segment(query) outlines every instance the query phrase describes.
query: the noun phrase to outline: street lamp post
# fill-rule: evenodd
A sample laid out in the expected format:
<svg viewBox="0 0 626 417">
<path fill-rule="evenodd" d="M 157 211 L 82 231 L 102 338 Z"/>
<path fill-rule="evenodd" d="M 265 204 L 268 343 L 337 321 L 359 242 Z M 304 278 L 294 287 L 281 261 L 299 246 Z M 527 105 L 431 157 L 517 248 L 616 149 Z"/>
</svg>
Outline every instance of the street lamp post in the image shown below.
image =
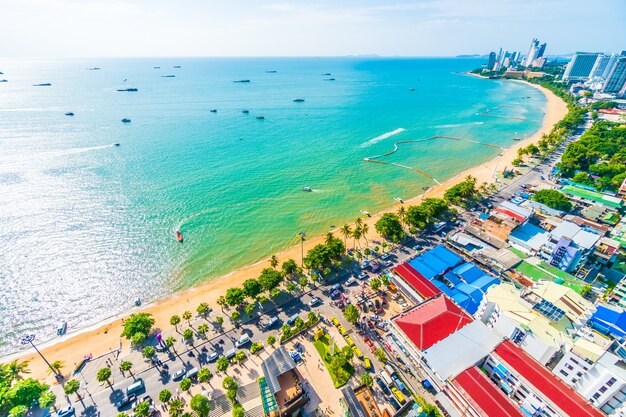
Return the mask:
<svg viewBox="0 0 626 417">
<path fill-rule="evenodd" d="M 50 369 L 54 374 L 57 381 L 63 379 L 63 376 L 54 369 L 48 361 L 43 355 L 37 348 L 33 342 L 35 338 L 35 334 L 31 334 L 23 336 L 20 342 L 23 345 L 30 344 L 48 366 Z"/>
</svg>

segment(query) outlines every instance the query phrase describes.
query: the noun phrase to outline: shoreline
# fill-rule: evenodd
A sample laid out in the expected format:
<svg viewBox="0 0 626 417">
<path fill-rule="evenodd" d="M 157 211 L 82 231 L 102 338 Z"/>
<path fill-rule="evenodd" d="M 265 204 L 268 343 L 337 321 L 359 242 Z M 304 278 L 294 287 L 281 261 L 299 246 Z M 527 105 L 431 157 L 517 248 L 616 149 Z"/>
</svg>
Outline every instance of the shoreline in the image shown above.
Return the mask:
<svg viewBox="0 0 626 417">
<path fill-rule="evenodd" d="M 120 338 L 122 327 L 122 320 L 130 314 L 138 311 L 151 313 L 155 321 L 155 328 L 170 328 L 169 320 L 172 315 L 188 310 L 195 312 L 197 306 L 202 302 L 208 303 L 214 310 L 218 310 L 217 300 L 229 287 L 239 286 L 249 277 L 257 277 L 262 269 L 269 266 L 270 256 L 253 264 L 244 266 L 226 275 L 200 284 L 137 308 L 133 308 L 95 324 L 72 332 L 62 337 L 38 344 L 39 348 L 49 361 L 63 360 L 68 370 L 75 363 L 79 362 L 85 354 L 92 353 L 94 357 L 118 349 L 121 345 L 124 350 L 130 346 L 129 342 Z M 493 183 L 497 169 L 509 165 L 517 156 L 517 149 L 536 142 L 567 114 L 567 107 L 564 101 L 543 87 L 520 80 L 506 80 L 524 83 L 542 92 L 546 98 L 546 108 L 541 127 L 532 135 L 501 151 L 502 156 L 497 156 L 481 164 L 463 171 L 448 179 L 441 184 L 435 185 L 424 193 L 405 201 L 405 205 L 417 204 L 422 197 L 442 197 L 445 190 L 459 182 L 468 175 L 475 177 L 479 185 L 484 182 Z M 48 372 L 47 366 L 31 348 L 14 353 L 0 358 L 1 363 L 17 359 L 30 361 L 31 377 L 46 380 Z M 362 220 L 369 225 L 368 241 L 377 243 L 380 239 L 375 230 L 374 224 L 384 213 L 395 212 L 401 204 L 394 204 L 388 208 Z M 275 255 L 281 263 L 290 258 L 300 262 L 300 245 L 296 244 Z M 317 244 L 323 242 L 324 234 L 307 239 L 304 244 L 305 252 Z M 333 229 L 332 233 L 337 235 L 338 229 Z"/>
</svg>

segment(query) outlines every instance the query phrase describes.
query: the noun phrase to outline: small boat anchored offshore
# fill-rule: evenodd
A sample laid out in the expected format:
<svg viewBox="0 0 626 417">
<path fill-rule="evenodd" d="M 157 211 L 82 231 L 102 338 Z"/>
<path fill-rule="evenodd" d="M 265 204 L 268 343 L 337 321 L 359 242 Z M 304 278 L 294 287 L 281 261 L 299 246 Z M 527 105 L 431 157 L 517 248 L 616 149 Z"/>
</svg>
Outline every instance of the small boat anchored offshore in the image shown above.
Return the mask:
<svg viewBox="0 0 626 417">
<path fill-rule="evenodd" d="M 256 119 L 259 120 L 263 120 L 265 119 L 264 116 L 258 115 L 260 116 L 256 116 Z"/>
<path fill-rule="evenodd" d="M 397 197 L 394 197 L 394 200 L 400 203 L 404 203 L 404 202 L 401 198 Z"/>
<path fill-rule="evenodd" d="M 68 326 L 66 321 L 64 321 L 58 326 L 57 331 L 57 335 L 60 336 L 64 335 L 67 331 L 67 328 Z"/>
<path fill-rule="evenodd" d="M 302 189 L 301 190 L 305 192 L 312 192 L 313 190 L 309 187 L 302 187 Z"/>
<path fill-rule="evenodd" d="M 513 140 L 518 141 L 520 141 L 524 139 L 520 137 L 519 137 L 514 137 Z"/>
<path fill-rule="evenodd" d="M 245 114 L 249 114 L 249 110 L 242 110 L 242 113 Z"/>
<path fill-rule="evenodd" d="M 182 243 L 183 241 L 183 236 L 181 232 L 179 231 L 181 230 L 177 230 L 175 234 L 177 240 Z"/>
<path fill-rule="evenodd" d="M 371 215 L 368 211 L 364 210 L 360 210 L 360 212 L 368 217 L 371 217 Z"/>
<path fill-rule="evenodd" d="M 121 121 L 124 123 L 130 123 L 131 121 L 131 119 L 127 118 L 123 118 Z"/>
<path fill-rule="evenodd" d="M 72 112 L 67 112 L 66 111 L 65 116 L 74 116 L 74 113 Z"/>
<path fill-rule="evenodd" d="M 140 298 L 138 296 L 134 301 L 134 305 L 138 307 L 141 306 L 142 303 Z"/>
<path fill-rule="evenodd" d="M 117 89 L 118 92 L 136 92 L 139 90 L 136 88 L 128 88 L 124 89 Z"/>
<path fill-rule="evenodd" d="M 217 109 L 210 109 L 210 112 L 215 113 L 217 113 Z"/>
<path fill-rule="evenodd" d="M 248 83 L 252 82 L 248 79 L 241 79 L 243 80 L 238 80 L 232 81 L 235 83 Z"/>
<path fill-rule="evenodd" d="M 305 99 L 297 98 L 298 99 L 295 99 L 292 101 L 298 103 L 305 102 Z"/>
</svg>

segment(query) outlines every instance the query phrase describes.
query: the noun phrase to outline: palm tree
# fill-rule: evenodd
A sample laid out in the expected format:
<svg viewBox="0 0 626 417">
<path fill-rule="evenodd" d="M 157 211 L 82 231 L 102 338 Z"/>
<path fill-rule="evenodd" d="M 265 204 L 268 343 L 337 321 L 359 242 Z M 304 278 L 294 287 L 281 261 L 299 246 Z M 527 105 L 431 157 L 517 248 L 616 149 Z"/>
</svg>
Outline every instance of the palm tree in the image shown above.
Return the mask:
<svg viewBox="0 0 626 417">
<path fill-rule="evenodd" d="M 226 300 L 224 296 L 219 296 L 217 300 L 217 304 L 221 306 L 223 311 L 223 307 L 227 304 Z"/>
<path fill-rule="evenodd" d="M 179 399 L 172 400 L 169 406 L 169 416 L 172 417 L 181 417 L 184 411 L 184 407 L 185 405 L 183 401 Z"/>
<path fill-rule="evenodd" d="M 182 315 L 182 318 L 188 322 L 188 325 L 190 325 L 190 321 L 192 317 L 192 313 L 189 311 L 184 311 Z"/>
<path fill-rule="evenodd" d="M 174 337 L 170 336 L 171 337 L 167 337 L 165 341 L 166 346 L 168 349 L 172 348 L 176 353 L 176 349 L 174 347 L 176 340 Z"/>
<path fill-rule="evenodd" d="M 340 228 L 340 232 L 344 238 L 344 244 L 347 248 L 347 239 L 352 236 L 352 231 L 351 227 L 347 224 L 345 224 Z"/>
<path fill-rule="evenodd" d="M 400 206 L 397 213 L 398 218 L 403 225 L 406 226 L 406 210 L 404 206 Z"/>
<path fill-rule="evenodd" d="M 50 368 L 47 372 L 51 375 L 61 374 L 61 371 L 64 366 L 64 362 L 58 360 L 56 361 L 55 361 L 50 364 Z"/>
<path fill-rule="evenodd" d="M 363 222 L 361 218 L 359 216 L 355 221 L 355 225 L 358 227 L 362 226 L 363 224 Z"/>
<path fill-rule="evenodd" d="M 26 361 L 19 362 L 16 360 L 4 366 L 3 373 L 3 377 L 7 379 L 10 386 L 13 381 L 18 380 L 23 380 L 23 374 L 27 374 L 31 372 L 28 368 L 29 361 Z"/>
<path fill-rule="evenodd" d="M 329 232 L 328 232 L 325 237 L 325 244 L 327 245 L 331 245 L 334 239 L 334 237 L 333 233 Z"/>
<path fill-rule="evenodd" d="M 277 255 L 272 255 L 270 259 L 270 265 L 274 270 L 278 266 L 279 262 L 277 257 L 275 256 Z"/>
<path fill-rule="evenodd" d="M 204 323 L 200 325 L 197 330 L 199 334 L 200 334 L 204 337 L 205 337 L 207 332 L 208 332 L 209 328 L 207 324 L 205 323 Z"/>
<path fill-rule="evenodd" d="M 173 315 L 170 319 L 170 324 L 174 326 L 175 326 L 176 333 L 177 331 L 178 333 L 178 329 L 177 327 L 181 320 L 179 316 L 177 315 Z"/>
<path fill-rule="evenodd" d="M 128 372 L 134 377 L 131 370 L 133 365 L 132 361 L 126 360 L 122 362 L 120 366 L 120 370 L 123 372 L 121 373 Z"/>
<path fill-rule="evenodd" d="M 360 246 L 360 239 L 362 236 L 362 231 L 361 226 L 356 226 L 353 232 L 352 231 L 352 235 L 354 239 L 354 249 L 356 249 L 357 241 L 359 242 L 359 248 Z"/>
<path fill-rule="evenodd" d="M 388 246 L 388 244 L 383 240 L 381 244 L 381 246 L 383 253 L 385 252 Z"/>
<path fill-rule="evenodd" d="M 369 227 L 367 223 L 365 223 L 361 226 L 361 231 L 364 239 L 365 239 L 366 243 L 366 247 L 368 245 L 367 234 L 369 230 Z"/>
</svg>

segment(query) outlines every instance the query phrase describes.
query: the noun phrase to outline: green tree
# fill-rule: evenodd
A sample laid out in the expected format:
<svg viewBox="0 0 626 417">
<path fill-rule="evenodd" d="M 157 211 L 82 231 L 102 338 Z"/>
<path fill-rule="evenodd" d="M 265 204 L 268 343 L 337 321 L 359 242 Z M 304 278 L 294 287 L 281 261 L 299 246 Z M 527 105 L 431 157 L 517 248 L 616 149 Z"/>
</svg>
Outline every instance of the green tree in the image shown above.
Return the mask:
<svg viewBox="0 0 626 417">
<path fill-rule="evenodd" d="M 13 407 L 23 405 L 29 407 L 40 397 L 43 392 L 49 390 L 49 386 L 34 379 L 30 378 L 16 380 L 16 381 L 9 385 L 0 386 L 0 412 L 10 406 Z"/>
<path fill-rule="evenodd" d="M 100 369 L 97 373 L 97 380 L 100 382 L 109 382 L 109 386 L 110 384 L 109 379 L 111 376 L 112 372 L 110 368 L 109 367 L 105 367 Z"/>
<path fill-rule="evenodd" d="M 283 262 L 281 269 L 282 273 L 286 276 L 292 275 L 297 272 L 298 266 L 296 262 L 296 261 L 292 259 L 288 259 L 287 261 Z"/>
<path fill-rule="evenodd" d="M 147 335 L 143 333 L 139 332 L 133 335 L 131 339 L 131 344 L 134 346 L 140 346 L 144 344 L 147 338 Z"/>
<path fill-rule="evenodd" d="M 221 328 L 223 327 L 224 319 L 223 317 L 219 316 L 217 316 L 215 320 L 216 320 L 217 325 Z"/>
<path fill-rule="evenodd" d="M 344 315 L 349 322 L 353 324 L 357 322 L 359 318 L 360 315 L 358 309 L 354 305 L 350 304 L 344 310 Z"/>
<path fill-rule="evenodd" d="M 163 403 L 168 403 L 172 397 L 172 392 L 167 389 L 163 389 L 159 394 L 159 401 L 161 401 Z"/>
<path fill-rule="evenodd" d="M 206 334 L 209 330 L 209 328 L 207 324 L 205 323 L 203 323 L 199 325 L 197 331 L 202 337 L 206 337 Z"/>
<path fill-rule="evenodd" d="M 148 417 L 150 413 L 150 408 L 151 404 L 150 403 L 146 401 L 142 401 L 135 406 L 134 415 L 134 416 L 139 417 Z"/>
<path fill-rule="evenodd" d="M 198 417 L 208 417 L 210 410 L 210 404 L 208 399 L 204 395 L 198 394 L 193 396 L 191 400 L 190 405 L 191 409 L 195 412 Z"/>
<path fill-rule="evenodd" d="M 142 334 L 144 340 L 150 332 L 155 322 L 150 313 L 132 313 L 123 323 L 123 330 L 121 335 L 129 340 L 136 340 L 132 338 L 137 334 Z"/>
<path fill-rule="evenodd" d="M 371 278 L 369 282 L 370 288 L 375 291 L 379 290 L 381 286 L 381 280 L 378 278 Z"/>
<path fill-rule="evenodd" d="M 24 417 L 28 411 L 28 407 L 27 407 L 23 405 L 18 405 L 12 408 L 11 408 L 9 412 L 8 417 Z"/>
<path fill-rule="evenodd" d="M 387 364 L 388 359 L 387 355 L 385 353 L 382 348 L 378 348 L 375 352 L 375 355 L 379 361 L 385 364 L 386 362 Z"/>
<path fill-rule="evenodd" d="M 220 372 L 225 372 L 228 368 L 229 364 L 229 360 L 228 359 L 224 357 L 221 357 L 217 359 L 217 364 L 216 362 L 217 370 Z"/>
<path fill-rule="evenodd" d="M 124 412 L 121 412 L 117 414 L 116 417 L 129 417 L 129 415 L 128 414 Z"/>
<path fill-rule="evenodd" d="M 210 369 L 205 367 L 204 367 L 199 370 L 198 375 L 198 381 L 201 383 L 205 383 L 209 381 L 212 375 Z"/>
<path fill-rule="evenodd" d="M 132 371 L 133 364 L 132 362 L 128 360 L 124 360 L 120 365 L 120 370 L 123 372 L 129 372 L 132 376 Z"/>
<path fill-rule="evenodd" d="M 186 392 L 188 392 L 190 389 L 192 385 L 192 381 L 188 378 L 185 378 L 179 383 L 181 391 Z"/>
<path fill-rule="evenodd" d="M 352 230 L 349 224 L 344 224 L 339 230 L 341 234 L 344 238 L 344 244 L 347 248 L 347 239 L 351 237 L 352 235 Z"/>
<path fill-rule="evenodd" d="M 283 292 L 279 289 L 281 288 L 275 288 L 270 291 L 270 297 L 273 299 L 277 299 L 282 293 Z"/>
<path fill-rule="evenodd" d="M 70 379 L 72 380 L 67 381 L 64 386 L 64 392 L 66 395 L 70 395 L 78 392 L 78 391 L 80 387 L 80 383 L 79 381 L 75 379 Z"/>
<path fill-rule="evenodd" d="M 57 397 L 55 393 L 48 389 L 40 394 L 38 402 L 39 402 L 40 407 L 44 409 L 48 409 L 51 407 L 53 407 L 56 402 Z"/>
<path fill-rule="evenodd" d="M 245 352 L 241 350 L 240 350 L 236 352 L 235 360 L 238 362 L 243 362 L 246 358 L 247 357 Z"/>
<path fill-rule="evenodd" d="M 243 282 L 242 286 L 245 293 L 248 297 L 254 297 L 261 293 L 262 292 L 262 288 L 258 280 L 252 278 Z"/>
<path fill-rule="evenodd" d="M 283 281 L 284 277 L 280 272 L 274 269 L 270 268 L 264 268 L 261 272 L 258 280 L 260 284 L 264 291 L 270 291 L 275 288 Z"/>
<path fill-rule="evenodd" d="M 227 304 L 230 306 L 237 306 L 241 304 L 245 299 L 246 295 L 242 289 L 235 287 L 228 289 L 225 296 Z"/>
<path fill-rule="evenodd" d="M 1 366 L 2 374 L 0 377 L 3 383 L 7 386 L 9 386 L 15 381 L 24 380 L 23 375 L 31 372 L 28 368 L 29 362 L 25 361 L 20 362 L 16 360 Z"/>
<path fill-rule="evenodd" d="M 369 387 L 372 387 L 373 383 L 373 380 L 372 376 L 368 373 L 367 372 L 363 372 L 360 376 L 360 380 L 361 384 L 365 385 Z"/>
<path fill-rule="evenodd" d="M 244 409 L 243 408 L 239 403 L 235 403 L 233 406 L 232 411 L 232 417 L 244 417 L 245 413 Z"/>
<path fill-rule="evenodd" d="M 249 315 L 250 315 L 254 312 L 255 306 L 255 304 L 251 303 L 249 303 L 244 306 L 244 312 Z"/>
<path fill-rule="evenodd" d="M 169 349 L 173 348 L 176 341 L 176 340 L 174 337 L 170 336 L 165 339 L 165 341 L 166 347 Z"/>
<path fill-rule="evenodd" d="M 476 178 L 468 175 L 463 181 L 449 188 L 444 194 L 445 200 L 454 205 L 466 207 L 474 203 L 476 198 L 478 197 L 478 191 L 476 187 Z"/>
<path fill-rule="evenodd" d="M 301 276 L 299 279 L 299 284 L 302 290 L 303 290 L 307 287 L 308 283 L 308 278 L 305 276 Z"/>
<path fill-rule="evenodd" d="M 232 377 L 228 376 L 224 378 L 222 382 L 222 387 L 227 390 L 230 389 L 238 389 L 239 386 L 237 382 Z"/>
<path fill-rule="evenodd" d="M 523 165 L 524 162 L 523 159 L 519 158 L 516 158 L 511 162 L 513 166 L 519 166 Z"/>
<path fill-rule="evenodd" d="M 183 401 L 179 399 L 174 399 L 169 405 L 169 416 L 172 417 L 181 417 L 184 411 L 184 407 L 185 405 Z"/>
<path fill-rule="evenodd" d="M 234 321 L 236 321 L 240 319 L 241 317 L 241 313 L 238 311 L 234 311 L 231 315 L 231 319 Z"/>
<path fill-rule="evenodd" d="M 196 310 L 198 314 L 202 315 L 205 320 L 207 315 L 210 311 L 211 310 L 208 304 L 204 302 L 203 302 L 201 303 L 200 303 Z"/>
<path fill-rule="evenodd" d="M 182 318 L 188 322 L 188 325 L 190 325 L 190 321 L 192 317 L 192 313 L 189 311 L 184 311 L 182 315 Z"/>
<path fill-rule="evenodd" d="M 176 326 L 175 327 L 176 332 L 178 332 L 178 324 L 180 324 L 181 320 L 180 316 L 176 315 L 172 315 L 170 319 L 170 325 Z"/>
<path fill-rule="evenodd" d="M 182 336 L 183 336 L 183 340 L 187 343 L 191 343 L 193 340 L 193 331 L 190 329 L 186 329 L 185 331 L 184 329 Z"/>
<path fill-rule="evenodd" d="M 49 374 L 53 375 L 57 374 L 61 374 L 61 372 L 64 367 L 64 363 L 62 361 L 56 360 L 58 361 L 55 361 L 50 364 L 50 368 L 48 371 Z"/>
<path fill-rule="evenodd" d="M 292 282 L 288 282 L 285 287 L 287 291 L 291 293 L 295 292 L 296 288 L 295 284 Z"/>
<path fill-rule="evenodd" d="M 533 197 L 534 200 L 556 210 L 566 211 L 567 212 L 572 209 L 572 205 L 569 200 L 564 194 L 559 191 L 550 189 L 538 190 Z"/>
<path fill-rule="evenodd" d="M 217 304 L 221 306 L 222 307 L 226 306 L 227 304 L 226 300 L 224 296 L 219 296 L 217 300 Z"/>
<path fill-rule="evenodd" d="M 262 343 L 258 342 L 257 343 L 253 343 L 250 348 L 250 352 L 253 354 L 254 354 L 260 351 L 263 347 Z"/>
<path fill-rule="evenodd" d="M 267 341 L 268 345 L 273 346 L 276 341 L 276 339 L 274 335 L 269 335 L 267 339 Z"/>
<path fill-rule="evenodd" d="M 142 353 L 145 359 L 150 359 L 156 354 L 156 350 L 151 346 L 147 346 L 143 349 Z"/>
</svg>

